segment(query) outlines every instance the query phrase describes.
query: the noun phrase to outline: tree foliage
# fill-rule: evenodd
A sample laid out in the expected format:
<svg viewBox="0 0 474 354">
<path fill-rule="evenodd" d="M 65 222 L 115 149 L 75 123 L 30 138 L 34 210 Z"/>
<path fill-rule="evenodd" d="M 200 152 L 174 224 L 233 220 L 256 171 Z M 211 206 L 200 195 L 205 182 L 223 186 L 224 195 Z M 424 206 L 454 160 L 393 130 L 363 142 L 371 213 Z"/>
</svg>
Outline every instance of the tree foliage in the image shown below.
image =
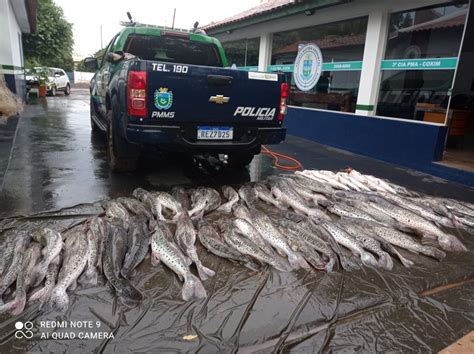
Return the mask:
<svg viewBox="0 0 474 354">
<path fill-rule="evenodd" d="M 98 59 L 99 62 L 99 64 L 105 52 L 106 48 L 102 48 L 94 53 L 92 56 Z M 77 69 L 77 71 L 88 72 L 95 72 L 95 70 L 91 70 L 85 67 L 84 62 L 82 61 L 78 64 Z"/>
<path fill-rule="evenodd" d="M 37 18 L 37 32 L 33 34 L 23 34 L 23 48 L 26 67 L 39 66 L 57 67 L 69 71 L 73 71 L 73 60 L 72 55 L 74 42 L 73 37 L 72 24 L 65 20 L 62 8 L 55 4 L 53 0 L 39 0 Z"/>
</svg>

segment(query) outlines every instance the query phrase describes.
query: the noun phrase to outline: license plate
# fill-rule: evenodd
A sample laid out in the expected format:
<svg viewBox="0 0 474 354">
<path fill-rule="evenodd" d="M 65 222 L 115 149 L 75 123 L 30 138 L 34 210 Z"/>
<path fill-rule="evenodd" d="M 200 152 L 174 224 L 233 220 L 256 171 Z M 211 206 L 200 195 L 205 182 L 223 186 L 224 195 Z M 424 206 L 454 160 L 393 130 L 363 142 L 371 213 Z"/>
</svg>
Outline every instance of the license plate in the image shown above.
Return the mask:
<svg viewBox="0 0 474 354">
<path fill-rule="evenodd" d="M 200 126 L 197 130 L 197 139 L 200 140 L 232 140 L 233 138 L 233 128 L 229 127 L 206 127 Z"/>
</svg>

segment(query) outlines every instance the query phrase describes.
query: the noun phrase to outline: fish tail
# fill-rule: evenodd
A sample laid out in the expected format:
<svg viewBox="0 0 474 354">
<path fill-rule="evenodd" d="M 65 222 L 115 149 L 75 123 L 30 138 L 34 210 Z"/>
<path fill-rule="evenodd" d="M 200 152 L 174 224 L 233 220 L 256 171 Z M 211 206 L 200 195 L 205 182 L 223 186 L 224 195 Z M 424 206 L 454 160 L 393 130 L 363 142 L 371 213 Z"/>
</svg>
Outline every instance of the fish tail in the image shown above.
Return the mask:
<svg viewBox="0 0 474 354">
<path fill-rule="evenodd" d="M 15 304 L 15 300 L 13 300 L 7 303 L 0 303 L 0 314 L 5 312 L 7 311 L 11 311 Z"/>
<path fill-rule="evenodd" d="M 212 270 L 204 266 L 199 262 L 200 263 L 196 263 L 197 268 L 199 277 L 202 281 L 206 280 L 210 277 L 213 277 L 215 274 L 216 273 Z"/>
<path fill-rule="evenodd" d="M 26 296 L 22 296 L 24 297 L 18 298 L 12 301 L 14 303 L 11 305 L 11 309 L 10 312 L 11 314 L 16 316 L 22 313 L 25 307 L 26 303 Z"/>
<path fill-rule="evenodd" d="M 42 288 L 36 290 L 29 296 L 28 301 L 31 302 L 35 301 L 44 297 L 48 290 L 46 287 L 42 287 Z"/>
<path fill-rule="evenodd" d="M 378 264 L 381 268 L 389 270 L 392 270 L 393 268 L 393 261 L 391 257 L 388 253 L 384 253 L 379 257 Z"/>
<path fill-rule="evenodd" d="M 127 280 L 123 279 L 119 279 L 120 284 L 116 289 L 118 296 L 123 304 L 129 307 L 133 307 L 139 302 L 143 300 L 143 294 L 137 289 Z"/>
<path fill-rule="evenodd" d="M 311 269 L 311 268 L 304 258 L 303 258 L 301 254 L 297 253 L 292 253 L 288 255 L 288 260 L 290 264 L 294 269 L 298 269 L 302 268 L 307 270 Z"/>
<path fill-rule="evenodd" d="M 415 265 L 415 263 L 408 259 L 404 257 L 400 254 L 398 253 L 397 255 L 400 261 L 404 267 L 409 268 Z"/>
<path fill-rule="evenodd" d="M 84 286 L 96 286 L 98 282 L 98 273 L 96 268 L 94 267 L 88 267 L 79 280 L 79 283 Z"/>
<path fill-rule="evenodd" d="M 439 244 L 443 250 L 447 251 L 462 252 L 467 252 L 468 250 L 463 244 L 462 242 L 458 240 L 455 236 L 447 234 L 446 234 L 438 240 Z"/>
<path fill-rule="evenodd" d="M 423 253 L 440 261 L 446 257 L 446 253 L 434 247 L 426 246 L 424 246 Z"/>
<path fill-rule="evenodd" d="M 48 302 L 50 307 L 56 311 L 59 312 L 65 312 L 69 306 L 69 298 L 64 287 L 57 287 L 52 290 L 51 296 Z"/>
<path fill-rule="evenodd" d="M 205 289 L 199 278 L 190 273 L 185 276 L 184 284 L 182 290 L 182 296 L 183 300 L 187 301 L 193 298 L 206 298 L 207 294 Z"/>
</svg>

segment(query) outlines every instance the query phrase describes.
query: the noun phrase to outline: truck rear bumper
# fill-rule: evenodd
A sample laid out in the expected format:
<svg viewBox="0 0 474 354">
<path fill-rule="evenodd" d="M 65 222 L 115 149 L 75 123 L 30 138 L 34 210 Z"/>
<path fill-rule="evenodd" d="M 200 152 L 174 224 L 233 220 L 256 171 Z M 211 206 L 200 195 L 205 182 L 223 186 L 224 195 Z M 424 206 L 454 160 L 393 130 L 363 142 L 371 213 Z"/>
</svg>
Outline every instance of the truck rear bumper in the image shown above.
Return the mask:
<svg viewBox="0 0 474 354">
<path fill-rule="evenodd" d="M 234 127 L 234 141 L 204 141 L 196 140 L 196 127 L 191 126 L 190 127 L 132 124 L 128 123 L 126 130 L 126 138 L 130 143 L 159 146 L 163 148 L 176 149 L 183 151 L 200 150 L 217 151 L 223 153 L 238 150 L 248 150 L 259 149 L 260 145 L 265 144 L 277 144 L 285 140 L 286 134 L 286 128 L 280 127 Z"/>
</svg>

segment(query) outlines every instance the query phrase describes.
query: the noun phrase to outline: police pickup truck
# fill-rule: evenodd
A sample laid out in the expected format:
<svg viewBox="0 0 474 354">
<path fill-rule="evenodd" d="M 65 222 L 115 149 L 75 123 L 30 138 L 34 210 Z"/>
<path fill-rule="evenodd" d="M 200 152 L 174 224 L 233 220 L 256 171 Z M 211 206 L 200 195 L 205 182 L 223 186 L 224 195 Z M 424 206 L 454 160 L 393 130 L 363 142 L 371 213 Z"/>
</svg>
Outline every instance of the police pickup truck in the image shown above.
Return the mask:
<svg viewBox="0 0 474 354">
<path fill-rule="evenodd" d="M 250 163 L 254 155 L 259 153 L 262 144 L 277 144 L 285 139 L 286 129 L 281 126 L 287 110 L 286 101 L 289 91 L 283 75 L 263 72 L 250 72 L 229 68 L 223 48 L 218 40 L 195 30 L 187 31 L 135 24 L 123 29 L 111 40 L 100 63 L 96 58 L 85 58 L 85 66 L 97 70 L 90 84 L 91 99 L 90 104 L 91 124 L 93 132 L 104 131 L 107 135 L 109 163 L 112 171 L 130 171 L 135 169 L 142 146 L 152 145 L 161 150 L 178 151 L 196 155 L 227 155 L 227 165 L 239 168 Z"/>
</svg>

